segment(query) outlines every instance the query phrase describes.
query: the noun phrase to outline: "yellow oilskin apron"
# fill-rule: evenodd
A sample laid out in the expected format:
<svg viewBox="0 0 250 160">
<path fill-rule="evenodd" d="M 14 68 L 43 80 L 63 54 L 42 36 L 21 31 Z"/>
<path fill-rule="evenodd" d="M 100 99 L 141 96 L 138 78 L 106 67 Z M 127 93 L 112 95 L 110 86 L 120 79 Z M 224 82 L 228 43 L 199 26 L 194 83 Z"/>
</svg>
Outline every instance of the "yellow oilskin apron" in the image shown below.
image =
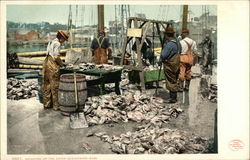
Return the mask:
<svg viewBox="0 0 250 160">
<path fill-rule="evenodd" d="M 44 104 L 44 108 L 52 108 L 52 106 L 54 110 L 58 110 L 59 109 L 58 98 L 58 93 L 60 74 L 60 67 L 55 61 L 53 57 L 49 55 L 48 54 L 45 60 L 44 60 L 42 73 L 43 81 L 43 90 Z"/>
<path fill-rule="evenodd" d="M 108 56 L 106 52 L 106 49 L 102 48 L 101 47 L 103 42 L 105 38 L 103 38 L 100 44 L 99 39 L 96 38 L 99 45 L 99 46 L 98 48 L 94 50 L 94 54 L 93 61 L 95 64 L 103 64 L 108 62 Z"/>
<path fill-rule="evenodd" d="M 171 91 L 175 92 L 178 91 L 178 83 L 177 83 L 179 72 L 179 68 L 180 60 L 179 55 L 177 52 L 176 54 L 164 63 L 164 70 L 166 78 L 166 88 Z"/>
</svg>

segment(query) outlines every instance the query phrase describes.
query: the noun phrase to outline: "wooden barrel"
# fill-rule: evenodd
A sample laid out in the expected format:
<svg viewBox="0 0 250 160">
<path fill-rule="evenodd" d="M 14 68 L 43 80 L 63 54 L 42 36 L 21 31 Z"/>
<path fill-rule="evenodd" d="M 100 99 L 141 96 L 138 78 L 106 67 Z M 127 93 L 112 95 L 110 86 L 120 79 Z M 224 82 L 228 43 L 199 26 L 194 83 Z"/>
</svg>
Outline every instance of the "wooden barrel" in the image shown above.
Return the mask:
<svg viewBox="0 0 250 160">
<path fill-rule="evenodd" d="M 74 77 L 73 73 L 69 73 L 71 74 L 62 74 L 60 77 L 59 89 L 58 94 L 58 100 L 60 107 L 61 113 L 66 116 L 69 116 L 70 113 L 75 111 L 76 109 L 75 94 Z M 86 100 L 87 98 L 87 90 L 86 79 L 85 75 L 76 73 L 76 80 L 78 95 L 78 106 L 79 108 L 83 108 Z"/>
</svg>

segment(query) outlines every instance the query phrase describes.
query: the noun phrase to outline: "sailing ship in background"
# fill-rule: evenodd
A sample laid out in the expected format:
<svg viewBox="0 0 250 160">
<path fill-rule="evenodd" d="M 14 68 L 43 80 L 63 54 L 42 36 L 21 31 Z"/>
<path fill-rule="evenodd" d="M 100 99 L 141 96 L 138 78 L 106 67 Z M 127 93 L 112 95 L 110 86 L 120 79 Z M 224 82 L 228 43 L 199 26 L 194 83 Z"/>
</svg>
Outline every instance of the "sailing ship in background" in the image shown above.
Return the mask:
<svg viewBox="0 0 250 160">
<path fill-rule="evenodd" d="M 131 5 L 114 5 L 115 13 L 115 20 L 109 22 L 107 27 L 105 27 L 104 22 L 104 5 L 97 5 L 97 13 L 96 10 L 96 6 L 92 5 L 90 6 L 80 5 L 82 6 L 76 5 L 74 6 L 70 5 L 69 7 L 68 24 L 64 26 L 59 26 L 63 29 L 67 30 L 70 34 L 70 39 L 68 43 L 66 43 L 63 49 L 76 48 L 85 48 L 90 46 L 91 42 L 96 35 L 98 28 L 104 28 L 110 40 L 114 55 L 121 54 L 121 49 L 124 42 L 126 32 L 127 28 L 127 22 L 130 16 L 142 18 L 147 18 L 145 14 L 141 13 L 131 12 Z M 188 10 L 185 6 L 181 7 L 180 13 L 180 20 L 176 21 L 168 19 L 170 6 L 161 5 L 159 12 L 159 20 L 167 21 L 172 23 L 178 35 L 180 33 L 183 27 L 183 22 L 186 22 L 186 26 L 190 31 L 190 36 L 199 44 L 205 36 L 205 34 L 210 34 L 213 42 L 215 42 L 214 53 L 214 58 L 217 58 L 217 16 L 209 15 L 209 6 L 202 6 L 202 15 L 199 17 L 192 17 L 192 11 Z M 18 52 L 21 48 L 21 52 L 35 51 L 32 53 L 28 53 L 29 56 L 34 54 L 35 58 L 34 59 L 42 60 L 44 58 L 40 56 L 42 56 L 46 49 L 47 43 L 51 39 L 55 38 L 56 32 L 45 32 L 47 23 L 41 23 L 42 32 L 34 31 L 30 30 L 28 33 L 25 25 L 21 26 L 21 30 L 26 30 L 26 32 L 20 33 L 16 31 L 14 33 L 12 28 L 8 28 L 8 53 Z M 159 51 L 161 44 L 160 40 L 154 39 L 154 48 Z M 89 22 L 86 22 L 85 15 L 90 9 L 90 15 Z M 17 53 L 17 55 L 26 55 L 21 53 Z M 153 30 L 150 27 L 148 31 Z M 184 16 L 184 10 L 186 15 L 188 16 Z M 148 38 L 152 41 L 152 37 Z M 40 53 L 35 53 L 40 50 Z M 66 49 L 62 51 L 65 53 Z M 181 19 L 184 17 L 187 19 Z"/>
</svg>

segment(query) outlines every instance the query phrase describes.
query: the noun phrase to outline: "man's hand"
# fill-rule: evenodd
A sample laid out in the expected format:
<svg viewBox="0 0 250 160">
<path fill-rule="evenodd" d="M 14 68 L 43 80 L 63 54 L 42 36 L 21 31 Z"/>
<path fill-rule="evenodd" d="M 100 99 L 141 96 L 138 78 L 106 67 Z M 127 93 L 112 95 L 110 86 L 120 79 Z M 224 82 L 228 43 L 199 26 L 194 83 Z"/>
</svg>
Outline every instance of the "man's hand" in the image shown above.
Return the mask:
<svg viewBox="0 0 250 160">
<path fill-rule="evenodd" d="M 67 64 L 63 63 L 63 66 L 61 67 L 66 68 Z"/>
<path fill-rule="evenodd" d="M 69 64 L 65 67 L 68 69 L 71 69 L 75 66 L 73 64 Z"/>
<path fill-rule="evenodd" d="M 54 58 L 56 63 L 61 67 L 65 66 L 64 65 L 63 61 L 61 60 L 60 56 L 55 56 Z"/>
</svg>

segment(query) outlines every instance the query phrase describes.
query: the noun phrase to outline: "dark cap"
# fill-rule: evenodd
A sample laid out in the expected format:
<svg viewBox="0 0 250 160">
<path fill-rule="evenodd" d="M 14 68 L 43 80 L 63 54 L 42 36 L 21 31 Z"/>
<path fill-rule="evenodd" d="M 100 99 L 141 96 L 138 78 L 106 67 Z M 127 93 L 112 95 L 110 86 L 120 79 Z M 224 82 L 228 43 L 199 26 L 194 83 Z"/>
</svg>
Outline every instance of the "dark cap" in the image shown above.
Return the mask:
<svg viewBox="0 0 250 160">
<path fill-rule="evenodd" d="M 186 29 L 181 32 L 183 33 L 189 33 L 189 31 L 190 30 Z"/>
</svg>

